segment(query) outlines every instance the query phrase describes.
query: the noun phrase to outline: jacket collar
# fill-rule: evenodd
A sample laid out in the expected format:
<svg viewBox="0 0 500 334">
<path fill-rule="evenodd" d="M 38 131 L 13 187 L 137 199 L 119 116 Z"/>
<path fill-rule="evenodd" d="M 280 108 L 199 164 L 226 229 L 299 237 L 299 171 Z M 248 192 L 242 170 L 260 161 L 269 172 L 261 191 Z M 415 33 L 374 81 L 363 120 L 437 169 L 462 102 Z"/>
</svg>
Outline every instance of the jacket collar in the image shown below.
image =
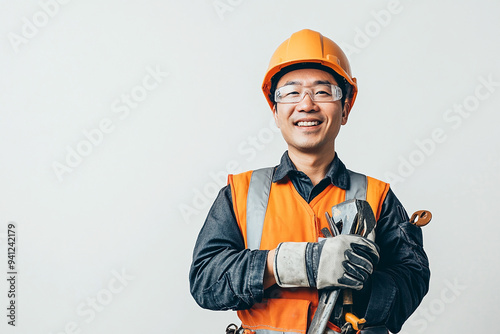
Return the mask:
<svg viewBox="0 0 500 334">
<path fill-rule="evenodd" d="M 345 190 L 349 187 L 349 176 L 346 167 L 338 157 L 337 153 L 335 153 L 335 156 L 331 163 L 329 168 L 324 178 L 328 178 L 333 185 Z M 301 174 L 305 174 L 302 172 L 297 170 L 290 158 L 289 159 L 288 151 L 285 151 L 281 158 L 280 164 L 276 168 L 274 173 L 272 182 L 276 183 L 277 182 L 286 181 L 284 180 L 286 176 L 295 177 Z"/>
</svg>

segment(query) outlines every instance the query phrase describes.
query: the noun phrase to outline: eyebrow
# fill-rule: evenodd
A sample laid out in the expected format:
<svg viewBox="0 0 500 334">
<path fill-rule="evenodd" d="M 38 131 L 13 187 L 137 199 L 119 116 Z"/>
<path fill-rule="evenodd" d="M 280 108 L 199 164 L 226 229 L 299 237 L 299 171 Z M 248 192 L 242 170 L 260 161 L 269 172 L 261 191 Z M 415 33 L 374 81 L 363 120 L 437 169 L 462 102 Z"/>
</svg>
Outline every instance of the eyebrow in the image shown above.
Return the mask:
<svg viewBox="0 0 500 334">
<path fill-rule="evenodd" d="M 317 80 L 313 82 L 312 85 L 324 84 L 325 85 L 329 85 L 333 84 L 329 81 L 325 80 Z M 302 82 L 300 81 L 288 81 L 282 86 L 293 85 L 302 85 Z"/>
</svg>

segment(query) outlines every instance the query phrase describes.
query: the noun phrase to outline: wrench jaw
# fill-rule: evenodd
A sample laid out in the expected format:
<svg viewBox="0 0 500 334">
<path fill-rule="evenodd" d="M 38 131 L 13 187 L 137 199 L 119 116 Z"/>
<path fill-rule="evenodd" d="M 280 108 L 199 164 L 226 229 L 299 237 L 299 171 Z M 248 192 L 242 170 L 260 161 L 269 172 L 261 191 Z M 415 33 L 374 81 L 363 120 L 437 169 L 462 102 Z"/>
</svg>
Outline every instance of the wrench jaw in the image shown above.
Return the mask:
<svg viewBox="0 0 500 334">
<path fill-rule="evenodd" d="M 339 228 L 341 234 L 355 234 L 367 237 L 375 230 L 376 224 L 376 220 L 370 205 L 367 201 L 354 199 L 340 203 L 332 208 L 332 218 L 337 224 L 342 221 L 342 229 Z"/>
<path fill-rule="evenodd" d="M 340 232 L 342 234 L 351 234 L 356 228 L 355 220 L 356 218 L 358 209 L 357 208 L 356 199 L 352 199 L 341 203 L 337 205 L 332 207 L 332 217 L 334 222 L 338 222 L 342 221 L 342 228 Z"/>
<path fill-rule="evenodd" d="M 356 234 L 363 236 L 374 242 L 375 241 L 375 237 L 376 219 L 374 215 L 373 211 L 371 207 L 367 201 L 356 200 L 356 204 L 358 209 L 358 216 L 359 214 L 358 224 L 359 228 Z"/>
</svg>

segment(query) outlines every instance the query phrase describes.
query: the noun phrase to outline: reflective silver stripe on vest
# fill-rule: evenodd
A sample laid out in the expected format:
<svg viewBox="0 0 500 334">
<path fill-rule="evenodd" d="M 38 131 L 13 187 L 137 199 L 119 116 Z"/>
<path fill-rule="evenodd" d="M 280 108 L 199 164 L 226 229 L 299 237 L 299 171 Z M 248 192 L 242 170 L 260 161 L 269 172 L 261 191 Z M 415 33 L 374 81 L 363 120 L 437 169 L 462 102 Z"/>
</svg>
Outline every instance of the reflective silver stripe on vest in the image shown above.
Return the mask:
<svg viewBox="0 0 500 334">
<path fill-rule="evenodd" d="M 267 208 L 274 170 L 274 166 L 253 171 L 249 186 L 247 201 L 246 217 L 247 225 L 246 229 L 247 233 L 247 245 L 248 249 L 259 249 L 262 235 L 265 216 Z M 350 186 L 345 193 L 345 200 L 355 199 L 366 200 L 367 188 L 367 176 L 348 170 L 350 180 Z"/>
<path fill-rule="evenodd" d="M 366 200 L 367 190 L 367 178 L 365 175 L 354 172 L 350 170 L 347 170 L 349 174 L 350 180 L 350 188 L 346 190 L 345 195 L 345 200 L 358 199 L 362 200 Z"/>
<path fill-rule="evenodd" d="M 274 171 L 274 167 L 269 167 L 256 170 L 252 172 L 247 198 L 247 202 L 246 219 L 247 225 L 246 229 L 247 233 L 247 245 L 248 249 L 259 249 L 262 235 L 265 216 L 272 182 L 272 178 Z"/>
</svg>

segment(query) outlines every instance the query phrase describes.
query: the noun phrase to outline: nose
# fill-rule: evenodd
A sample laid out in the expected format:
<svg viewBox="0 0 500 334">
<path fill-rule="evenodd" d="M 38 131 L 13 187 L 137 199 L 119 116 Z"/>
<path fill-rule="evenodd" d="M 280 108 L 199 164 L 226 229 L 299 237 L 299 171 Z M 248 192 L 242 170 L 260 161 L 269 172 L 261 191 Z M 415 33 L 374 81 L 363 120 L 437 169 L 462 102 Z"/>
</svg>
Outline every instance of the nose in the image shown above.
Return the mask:
<svg viewBox="0 0 500 334">
<path fill-rule="evenodd" d="M 296 107 L 298 111 L 307 112 L 313 112 L 318 110 L 318 105 L 313 101 L 311 96 L 312 92 L 307 90 L 304 93 L 301 101 L 297 103 Z"/>
</svg>

